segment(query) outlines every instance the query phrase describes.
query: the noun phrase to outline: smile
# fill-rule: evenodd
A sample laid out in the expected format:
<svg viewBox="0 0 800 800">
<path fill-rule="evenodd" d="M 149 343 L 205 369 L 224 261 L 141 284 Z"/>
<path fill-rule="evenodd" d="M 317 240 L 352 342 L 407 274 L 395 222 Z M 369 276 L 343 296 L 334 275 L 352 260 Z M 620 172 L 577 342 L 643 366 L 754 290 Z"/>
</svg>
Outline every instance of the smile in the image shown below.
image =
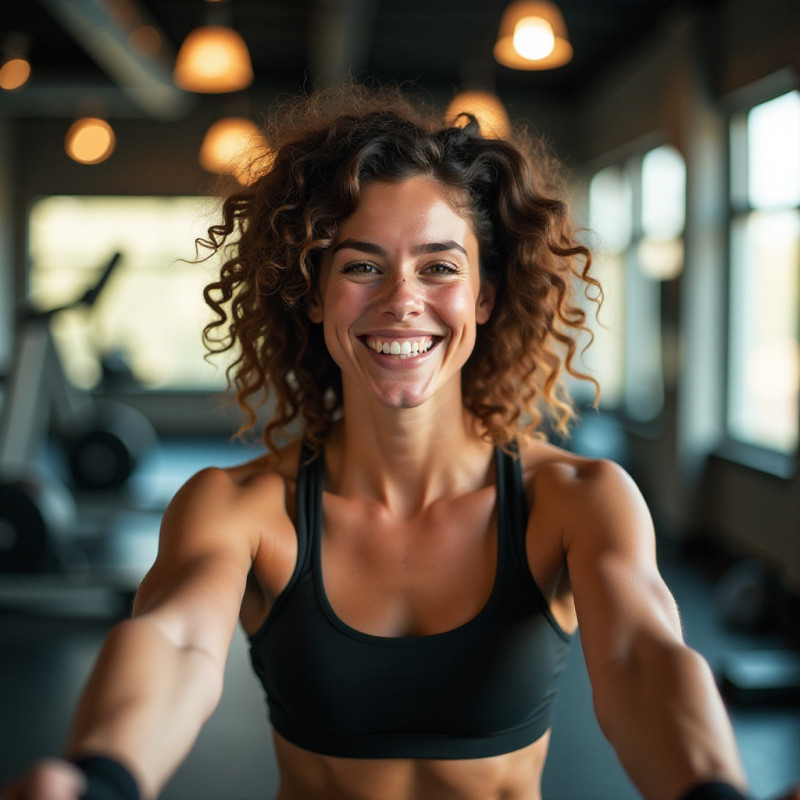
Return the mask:
<svg viewBox="0 0 800 800">
<path fill-rule="evenodd" d="M 363 340 L 369 348 L 378 353 L 386 354 L 398 357 L 402 359 L 418 357 L 428 351 L 434 344 L 434 339 L 431 337 L 422 337 L 417 340 L 382 339 L 375 337 L 365 337 Z"/>
</svg>

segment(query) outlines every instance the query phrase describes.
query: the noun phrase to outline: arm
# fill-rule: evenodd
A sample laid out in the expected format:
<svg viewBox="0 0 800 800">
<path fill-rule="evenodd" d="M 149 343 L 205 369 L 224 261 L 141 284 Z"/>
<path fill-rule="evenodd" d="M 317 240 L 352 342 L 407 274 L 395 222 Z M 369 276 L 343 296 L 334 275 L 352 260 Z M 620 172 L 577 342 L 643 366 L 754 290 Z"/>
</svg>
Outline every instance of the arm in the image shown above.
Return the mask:
<svg viewBox="0 0 800 800">
<path fill-rule="evenodd" d="M 724 780 L 743 790 L 746 784 L 732 729 L 707 662 L 684 643 L 677 608 L 656 567 L 654 531 L 648 510 L 633 482 L 622 469 L 608 462 L 597 462 L 563 480 L 562 490 L 572 495 L 569 516 L 563 532 L 569 574 L 598 722 L 635 784 L 649 800 L 677 800 L 692 786 L 706 780 Z"/>
<path fill-rule="evenodd" d="M 178 493 L 164 515 L 157 559 L 138 591 L 132 618 L 115 626 L 104 643 L 77 710 L 65 753 L 72 759 L 88 754 L 109 756 L 124 765 L 134 775 L 144 799 L 154 797 L 189 750 L 203 724 L 216 707 L 221 693 L 225 662 L 238 617 L 245 584 L 258 540 L 246 531 L 243 516 L 237 517 L 237 488 L 221 470 L 207 470 L 194 477 Z M 65 798 L 77 798 L 82 780 L 73 769 L 72 788 L 68 790 L 68 765 L 51 761 L 28 778 L 26 799 L 50 796 L 31 787 L 61 780 Z"/>
</svg>

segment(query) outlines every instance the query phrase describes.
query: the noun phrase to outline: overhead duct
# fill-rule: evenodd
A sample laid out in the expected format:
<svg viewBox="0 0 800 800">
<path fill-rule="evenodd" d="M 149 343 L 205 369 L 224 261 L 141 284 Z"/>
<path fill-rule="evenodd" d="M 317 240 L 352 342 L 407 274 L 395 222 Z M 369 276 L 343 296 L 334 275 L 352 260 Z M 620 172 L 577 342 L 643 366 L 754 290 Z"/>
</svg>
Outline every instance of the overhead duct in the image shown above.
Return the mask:
<svg viewBox="0 0 800 800">
<path fill-rule="evenodd" d="M 157 26 L 134 0 L 116 0 L 112 3 L 107 0 L 41 0 L 53 16 L 84 50 L 131 99 L 147 114 L 158 119 L 175 119 L 185 115 L 192 105 L 191 96 L 174 86 L 171 75 L 171 59 L 165 57 L 166 38 L 162 35 L 161 49 L 149 55 L 141 48 L 136 48 L 130 34 L 146 25 L 157 31 Z"/>
</svg>

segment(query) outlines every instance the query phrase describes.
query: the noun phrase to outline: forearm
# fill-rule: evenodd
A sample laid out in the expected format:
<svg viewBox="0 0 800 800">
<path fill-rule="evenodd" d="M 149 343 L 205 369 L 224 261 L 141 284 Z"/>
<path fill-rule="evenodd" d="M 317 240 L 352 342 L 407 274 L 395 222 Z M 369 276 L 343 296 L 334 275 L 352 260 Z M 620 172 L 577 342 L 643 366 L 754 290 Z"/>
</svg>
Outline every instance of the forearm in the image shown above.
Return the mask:
<svg viewBox="0 0 800 800">
<path fill-rule="evenodd" d="M 702 780 L 720 779 L 744 789 L 745 781 L 733 732 L 709 667 L 700 654 L 680 645 L 651 646 L 645 654 L 607 666 L 595 684 L 595 707 L 600 724 L 632 779 L 648 800 L 676 800 L 692 785 Z"/>
<path fill-rule="evenodd" d="M 67 746 L 67 754 L 73 756 L 89 753 L 108 754 L 118 759 L 129 768 L 136 778 L 144 797 L 154 797 L 190 749 L 202 725 L 216 707 L 222 689 L 222 669 L 205 653 L 196 649 L 177 646 L 145 617 L 124 622 L 115 628 L 106 641 L 79 704 Z"/>
</svg>

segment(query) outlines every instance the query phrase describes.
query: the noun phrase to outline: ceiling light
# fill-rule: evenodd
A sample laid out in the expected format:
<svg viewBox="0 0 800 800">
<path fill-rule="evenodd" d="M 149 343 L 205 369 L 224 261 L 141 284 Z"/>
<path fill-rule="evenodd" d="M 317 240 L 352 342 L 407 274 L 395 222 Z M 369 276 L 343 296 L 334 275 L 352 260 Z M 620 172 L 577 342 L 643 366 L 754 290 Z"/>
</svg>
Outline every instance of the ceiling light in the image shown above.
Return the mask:
<svg viewBox="0 0 800 800">
<path fill-rule="evenodd" d="M 114 132 L 110 125 L 105 120 L 95 117 L 86 117 L 78 120 L 69 128 L 65 141 L 65 148 L 68 155 L 78 163 L 87 164 L 97 164 L 107 159 L 114 150 L 116 142 Z"/>
<path fill-rule="evenodd" d="M 573 50 L 568 40 L 564 18 L 553 2 L 530 2 L 526 0 L 515 0 L 506 9 L 501 20 L 497 41 L 494 48 L 494 57 L 501 64 L 511 68 L 525 70 L 545 70 L 562 66 L 572 59 Z"/>
<path fill-rule="evenodd" d="M 31 73 L 31 67 L 29 62 L 23 58 L 12 58 L 4 62 L 0 68 L 0 88 L 9 91 L 15 90 L 21 88 L 27 81 Z"/>
<path fill-rule="evenodd" d="M 0 89 L 11 91 L 21 88 L 27 81 L 31 74 L 31 66 L 27 58 L 29 41 L 26 35 L 16 32 L 12 32 L 4 37 L 2 48 L 2 64 L 0 68 Z"/>
<path fill-rule="evenodd" d="M 261 131 L 257 125 L 247 118 L 239 117 L 225 117 L 212 124 L 204 137 L 198 158 L 201 166 L 209 172 L 233 175 L 241 184 L 248 185 L 254 182 L 262 170 L 267 168 L 269 163 L 269 152 Z"/>
<path fill-rule="evenodd" d="M 254 80 L 251 58 L 244 40 L 233 28 L 226 24 L 206 24 L 190 32 L 181 46 L 177 56 L 173 76 L 174 82 L 180 87 L 189 91 L 205 93 L 218 93 L 238 91 L 247 87 Z"/>
<path fill-rule="evenodd" d="M 453 99 L 446 110 L 446 119 L 449 124 L 456 124 L 463 125 L 466 120 L 457 120 L 458 114 L 467 113 L 472 114 L 478 121 L 482 134 L 489 137 L 504 138 L 509 134 L 510 124 L 507 112 L 503 104 L 495 94 L 482 90 L 469 90 L 458 93 Z"/>
</svg>

